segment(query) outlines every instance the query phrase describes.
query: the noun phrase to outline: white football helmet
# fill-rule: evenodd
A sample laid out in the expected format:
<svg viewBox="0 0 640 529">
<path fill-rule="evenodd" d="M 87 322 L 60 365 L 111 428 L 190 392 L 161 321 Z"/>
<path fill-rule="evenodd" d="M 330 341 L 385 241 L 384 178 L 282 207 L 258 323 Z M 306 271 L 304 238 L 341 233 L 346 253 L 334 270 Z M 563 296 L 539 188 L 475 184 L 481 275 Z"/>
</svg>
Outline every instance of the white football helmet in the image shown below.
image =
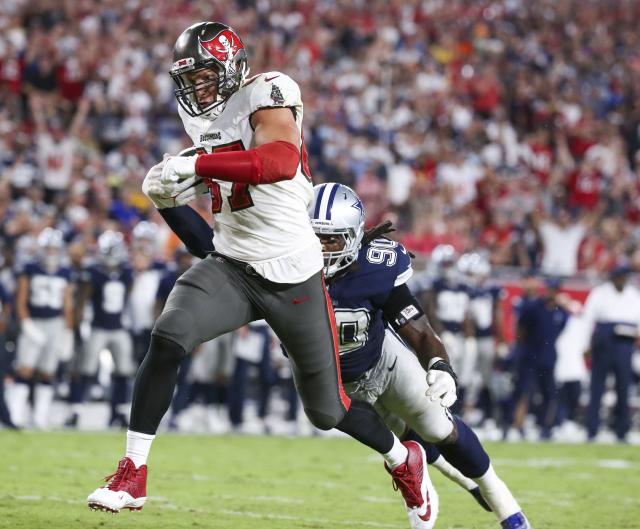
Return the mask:
<svg viewBox="0 0 640 529">
<path fill-rule="evenodd" d="M 435 247 L 431 253 L 430 262 L 436 276 L 443 278 L 450 281 L 456 279 L 456 265 L 458 258 L 457 254 L 453 246 L 448 244 L 440 244 Z"/>
<path fill-rule="evenodd" d="M 122 233 L 111 230 L 107 230 L 100 235 L 97 241 L 99 258 L 102 264 L 109 268 L 115 268 L 126 262 L 128 255 L 127 247 Z"/>
<path fill-rule="evenodd" d="M 62 231 L 49 227 L 41 231 L 37 238 L 38 252 L 38 256 L 43 266 L 48 272 L 53 273 L 61 266 L 63 257 L 65 241 Z"/>
<path fill-rule="evenodd" d="M 458 261 L 457 266 L 458 271 L 469 283 L 478 284 L 487 279 L 491 273 L 491 266 L 489 262 L 482 254 L 475 252 L 470 252 L 462 255 Z"/>
<path fill-rule="evenodd" d="M 153 255 L 157 252 L 159 244 L 159 228 L 155 223 L 148 221 L 140 221 L 134 228 L 132 232 L 132 248 L 142 250 Z"/>
<path fill-rule="evenodd" d="M 327 183 L 314 186 L 314 199 L 308 211 L 313 229 L 317 236 L 324 235 L 332 235 L 344 238 L 344 245 L 341 251 L 323 252 L 324 262 L 324 272 L 326 277 L 331 277 L 351 264 L 357 259 L 364 233 L 365 214 L 362 202 L 356 193 L 350 188 L 342 184 L 332 183 Z"/>
</svg>

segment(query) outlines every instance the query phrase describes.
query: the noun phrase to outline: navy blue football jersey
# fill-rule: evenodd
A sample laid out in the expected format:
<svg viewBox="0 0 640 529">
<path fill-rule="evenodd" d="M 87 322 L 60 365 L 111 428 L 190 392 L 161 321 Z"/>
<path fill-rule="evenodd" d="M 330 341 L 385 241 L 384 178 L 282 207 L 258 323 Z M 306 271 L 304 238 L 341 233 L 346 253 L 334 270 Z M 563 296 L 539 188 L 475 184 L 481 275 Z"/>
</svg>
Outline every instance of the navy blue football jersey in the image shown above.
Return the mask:
<svg viewBox="0 0 640 529">
<path fill-rule="evenodd" d="M 63 267 L 52 273 L 48 272 L 37 262 L 31 262 L 26 264 L 22 270 L 18 272 L 18 275 L 27 277 L 29 281 L 29 288 L 27 305 L 30 316 L 37 319 L 47 319 L 61 316 L 63 314 L 64 298 L 66 289 L 72 281 L 72 272 L 69 268 Z"/>
<path fill-rule="evenodd" d="M 412 275 L 411 259 L 404 247 L 396 242 L 381 238 L 373 241 L 361 248 L 356 262 L 347 273 L 333 278 L 327 287 L 334 307 L 339 344 L 341 372 L 343 380 L 347 382 L 355 380 L 376 363 L 381 355 L 386 323 L 383 317 L 382 308 L 394 287 L 404 284 Z"/>
<path fill-rule="evenodd" d="M 493 326 L 494 310 L 499 301 L 502 292 L 499 286 L 487 286 L 483 287 L 469 287 L 470 306 L 470 310 L 475 326 L 475 333 L 477 337 L 485 337 L 493 335 Z"/>
<path fill-rule="evenodd" d="M 436 315 L 445 330 L 455 333 L 461 332 L 469 307 L 470 298 L 467 287 L 463 284 L 456 282 L 449 282 L 442 278 L 438 278 L 432 282 L 431 288 L 435 296 L 436 304 Z"/>
<path fill-rule="evenodd" d="M 83 281 L 90 283 L 92 288 L 91 299 L 93 314 L 92 326 L 102 329 L 112 330 L 122 328 L 122 315 L 126 305 L 132 281 L 132 270 L 127 267 L 110 271 L 98 265 L 87 268 L 83 274 Z"/>
</svg>

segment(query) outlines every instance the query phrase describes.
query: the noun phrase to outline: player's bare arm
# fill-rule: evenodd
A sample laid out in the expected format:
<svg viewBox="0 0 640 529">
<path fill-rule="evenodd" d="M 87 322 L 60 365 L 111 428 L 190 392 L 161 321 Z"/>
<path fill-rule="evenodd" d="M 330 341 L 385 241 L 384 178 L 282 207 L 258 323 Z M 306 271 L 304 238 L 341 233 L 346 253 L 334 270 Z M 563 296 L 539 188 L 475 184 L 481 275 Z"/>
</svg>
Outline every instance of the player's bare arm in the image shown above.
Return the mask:
<svg viewBox="0 0 640 529">
<path fill-rule="evenodd" d="M 442 342 L 431 326 L 426 316 L 422 315 L 417 319 L 410 320 L 401 328 L 397 332 L 403 339 L 415 352 L 422 366 L 427 370 L 431 360 L 437 357 L 449 363 L 449 358 L 445 348 Z"/>
<path fill-rule="evenodd" d="M 404 304 L 405 309 L 392 311 L 399 315 L 389 321 L 395 322 L 396 331 L 410 346 L 415 352 L 422 366 L 427 372 L 427 381 L 429 388 L 426 393 L 433 401 L 440 400 L 442 407 L 451 407 L 457 399 L 457 378 L 450 364 L 448 355 L 444 346 L 438 335 L 434 331 L 415 298 L 410 302 L 400 303 L 399 307 Z M 399 300 L 411 295 L 404 285 L 393 290 L 397 292 L 404 286 L 406 293 L 400 295 L 396 292 L 395 297 Z M 391 303 L 393 303 L 393 299 L 390 295 Z M 403 318 L 407 321 L 404 324 Z M 398 323 L 403 325 L 398 327 Z"/>
</svg>

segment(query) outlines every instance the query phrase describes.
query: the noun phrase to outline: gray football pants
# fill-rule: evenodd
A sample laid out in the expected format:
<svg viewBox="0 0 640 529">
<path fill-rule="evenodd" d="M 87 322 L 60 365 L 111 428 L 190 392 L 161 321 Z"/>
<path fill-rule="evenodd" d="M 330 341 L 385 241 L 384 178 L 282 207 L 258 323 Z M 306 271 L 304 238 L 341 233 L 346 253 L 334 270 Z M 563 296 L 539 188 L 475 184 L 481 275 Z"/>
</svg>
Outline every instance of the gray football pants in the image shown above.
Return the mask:
<svg viewBox="0 0 640 529">
<path fill-rule="evenodd" d="M 320 429 L 331 429 L 341 421 L 349 407 L 350 400 L 344 392 L 340 378 L 333 312 L 321 272 L 299 284 L 282 284 L 270 282 L 259 276 L 246 264 L 213 254 L 196 264 L 178 279 L 151 334 L 175 342 L 189 354 L 197 345 L 234 330 L 254 320 L 265 319 L 279 338 L 288 354 L 295 383 L 306 413 L 312 423 Z"/>
</svg>

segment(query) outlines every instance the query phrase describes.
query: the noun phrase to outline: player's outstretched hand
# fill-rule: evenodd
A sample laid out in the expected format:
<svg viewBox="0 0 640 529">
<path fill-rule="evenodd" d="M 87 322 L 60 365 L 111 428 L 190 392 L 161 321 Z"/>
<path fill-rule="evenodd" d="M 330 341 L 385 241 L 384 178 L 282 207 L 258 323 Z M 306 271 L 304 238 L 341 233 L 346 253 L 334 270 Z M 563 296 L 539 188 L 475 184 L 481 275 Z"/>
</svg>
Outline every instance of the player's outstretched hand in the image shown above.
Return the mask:
<svg viewBox="0 0 640 529">
<path fill-rule="evenodd" d="M 187 178 L 164 181 L 163 176 L 167 162 L 171 159 L 185 159 L 182 157 L 172 157 L 165 154 L 163 161 L 157 164 L 150 169 L 145 178 L 142 187 L 143 192 L 153 203 L 157 209 L 162 209 L 186 205 L 200 195 L 207 192 L 207 188 L 204 182 L 198 177 L 193 174 Z"/>
<path fill-rule="evenodd" d="M 457 378 L 453 370 L 449 364 L 440 358 L 435 358 L 430 361 L 426 377 L 428 388 L 425 394 L 432 402 L 439 401 L 442 407 L 451 407 L 457 401 Z"/>
</svg>

